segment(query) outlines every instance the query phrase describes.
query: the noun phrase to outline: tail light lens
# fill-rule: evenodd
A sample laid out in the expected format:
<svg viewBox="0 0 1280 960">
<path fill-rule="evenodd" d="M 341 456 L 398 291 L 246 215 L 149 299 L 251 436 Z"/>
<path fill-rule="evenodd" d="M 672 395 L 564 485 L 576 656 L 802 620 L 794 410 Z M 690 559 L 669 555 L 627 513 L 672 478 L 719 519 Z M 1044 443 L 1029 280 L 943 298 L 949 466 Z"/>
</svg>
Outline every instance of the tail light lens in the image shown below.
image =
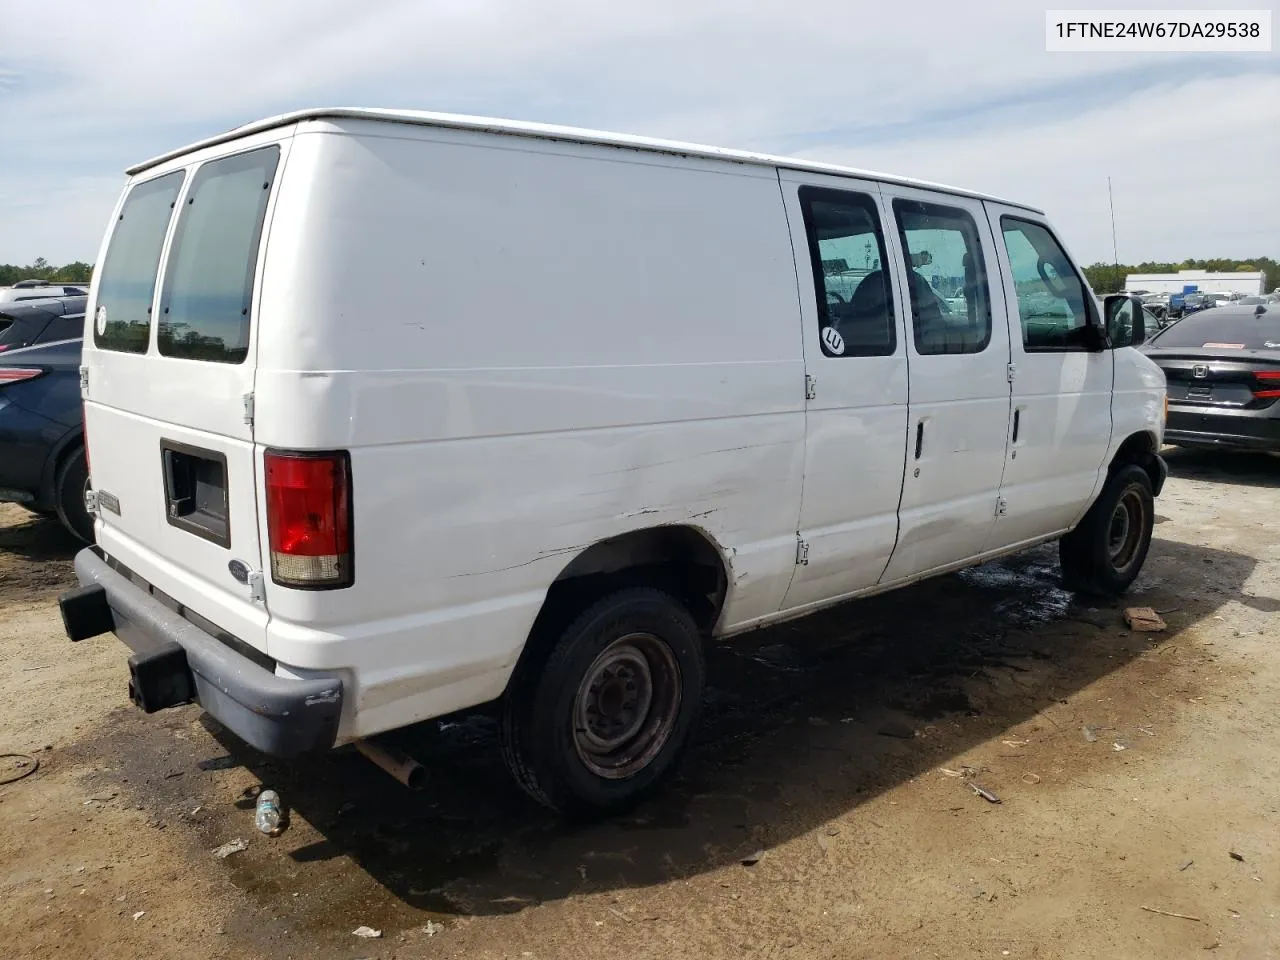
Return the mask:
<svg viewBox="0 0 1280 960">
<path fill-rule="evenodd" d="M 349 454 L 345 451 L 318 453 L 291 453 L 267 451 L 264 455 L 270 561 L 273 582 L 283 586 L 304 589 L 334 589 L 348 587 L 353 583 L 353 561 L 351 527 L 351 471 Z"/>
<path fill-rule="evenodd" d="M 0 386 L 32 380 L 43 375 L 47 371 L 37 368 L 0 368 Z"/>
<path fill-rule="evenodd" d="M 1273 371 L 1259 371 L 1254 374 L 1256 382 L 1253 392 L 1254 397 L 1259 399 L 1268 398 L 1272 399 L 1280 398 L 1280 370 Z"/>
</svg>

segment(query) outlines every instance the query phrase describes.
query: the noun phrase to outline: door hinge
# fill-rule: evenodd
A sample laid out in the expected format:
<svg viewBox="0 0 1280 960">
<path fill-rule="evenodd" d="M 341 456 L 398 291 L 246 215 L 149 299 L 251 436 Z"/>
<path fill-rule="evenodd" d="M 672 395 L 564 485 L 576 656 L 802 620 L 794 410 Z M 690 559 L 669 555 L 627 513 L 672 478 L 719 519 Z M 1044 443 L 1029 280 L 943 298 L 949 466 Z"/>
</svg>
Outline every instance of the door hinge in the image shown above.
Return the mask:
<svg viewBox="0 0 1280 960">
<path fill-rule="evenodd" d="M 816 379 L 813 375 L 805 374 L 805 400 L 812 400 L 816 398 Z"/>
<path fill-rule="evenodd" d="M 244 423 L 247 425 L 253 425 L 254 421 L 255 407 L 255 402 L 254 393 L 250 392 L 242 396 L 244 415 Z"/>
<path fill-rule="evenodd" d="M 87 489 L 84 494 L 84 500 L 86 511 L 92 516 L 98 514 L 99 502 L 98 494 L 95 490 Z"/>
<path fill-rule="evenodd" d="M 796 557 L 795 561 L 796 565 L 808 565 L 809 547 L 808 541 L 798 538 L 797 543 Z"/>
<path fill-rule="evenodd" d="M 83 391 L 87 390 L 89 385 L 89 368 L 86 366 L 79 366 L 79 381 L 80 389 Z"/>
<path fill-rule="evenodd" d="M 1007 503 L 1006 499 L 1002 497 L 998 497 L 996 505 L 996 509 L 995 513 L 996 517 L 1002 517 L 1007 516 Z"/>
<path fill-rule="evenodd" d="M 262 572 L 249 572 L 247 579 L 247 584 L 250 590 L 250 600 L 256 602 L 265 602 L 265 579 Z"/>
<path fill-rule="evenodd" d="M 1015 363 L 1007 363 L 1007 380 L 1011 383 L 1015 381 L 1017 373 L 1017 368 Z"/>
</svg>

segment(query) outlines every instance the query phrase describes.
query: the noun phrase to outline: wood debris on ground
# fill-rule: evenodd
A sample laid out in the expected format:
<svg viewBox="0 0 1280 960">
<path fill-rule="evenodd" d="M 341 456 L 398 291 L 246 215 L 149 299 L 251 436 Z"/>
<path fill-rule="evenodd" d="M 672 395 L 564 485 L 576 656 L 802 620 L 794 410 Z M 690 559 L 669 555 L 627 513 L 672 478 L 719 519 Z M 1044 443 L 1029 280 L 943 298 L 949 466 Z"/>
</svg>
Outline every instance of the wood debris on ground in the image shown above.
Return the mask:
<svg viewBox="0 0 1280 960">
<path fill-rule="evenodd" d="M 1124 614 L 1125 621 L 1131 629 L 1137 632 L 1164 632 L 1167 628 L 1167 622 L 1152 607 L 1132 607 L 1125 609 Z"/>
</svg>

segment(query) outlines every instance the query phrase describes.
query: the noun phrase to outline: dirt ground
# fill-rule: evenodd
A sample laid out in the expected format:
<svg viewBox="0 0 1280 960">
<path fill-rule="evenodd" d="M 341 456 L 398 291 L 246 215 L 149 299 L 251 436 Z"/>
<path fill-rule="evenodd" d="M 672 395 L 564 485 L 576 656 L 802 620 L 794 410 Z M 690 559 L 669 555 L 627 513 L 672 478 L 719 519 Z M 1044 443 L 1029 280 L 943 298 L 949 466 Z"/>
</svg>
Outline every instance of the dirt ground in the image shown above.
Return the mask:
<svg viewBox="0 0 1280 960">
<path fill-rule="evenodd" d="M 0 786 L 0 924 L 10 957 L 517 958 L 1069 958 L 1280 957 L 1280 616 L 1280 458 L 1172 452 L 1150 559 L 1128 602 L 1154 606 L 1170 623 L 1166 634 L 1129 633 L 1119 605 L 1081 602 L 1058 587 L 1056 553 L 1051 547 L 751 636 L 714 651 L 702 733 L 678 781 L 631 817 L 589 827 L 566 827 L 522 797 L 503 771 L 491 719 L 482 714 L 405 731 L 399 740 L 430 768 L 432 784 L 413 794 L 350 750 L 287 764 L 241 747 L 193 706 L 145 717 L 127 702 L 125 649 L 111 636 L 73 646 L 62 635 L 55 597 L 72 582 L 73 543 L 53 522 L 0 506 L 0 749 L 39 760 L 35 774 Z M 253 830 L 253 794 L 263 784 L 279 790 L 289 811 L 290 828 L 274 839 Z M 30 768 L 30 761 L 0 756 L 0 782 Z M 241 837 L 247 850 L 218 860 L 214 848 Z M 382 931 L 376 940 L 352 935 L 362 924 Z"/>
</svg>

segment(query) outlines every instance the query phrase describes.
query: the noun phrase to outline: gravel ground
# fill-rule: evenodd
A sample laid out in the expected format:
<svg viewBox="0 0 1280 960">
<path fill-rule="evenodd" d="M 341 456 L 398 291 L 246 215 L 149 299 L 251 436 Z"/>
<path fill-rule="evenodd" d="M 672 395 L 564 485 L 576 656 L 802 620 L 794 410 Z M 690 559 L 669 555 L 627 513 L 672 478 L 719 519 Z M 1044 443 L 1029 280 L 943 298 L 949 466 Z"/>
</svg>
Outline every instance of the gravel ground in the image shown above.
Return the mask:
<svg viewBox="0 0 1280 960">
<path fill-rule="evenodd" d="M 1151 556 L 1128 602 L 1162 610 L 1170 630 L 1150 635 L 1127 631 L 1120 604 L 1087 603 L 1059 589 L 1055 549 L 1046 548 L 741 639 L 713 652 L 703 732 L 678 781 L 633 816 L 589 827 L 568 828 L 524 799 L 503 773 L 491 719 L 483 714 L 424 725 L 398 737 L 431 771 L 429 788 L 414 795 L 349 750 L 290 764 L 241 747 L 193 706 L 145 717 L 127 703 L 125 649 L 110 636 L 72 647 L 62 636 L 55 596 L 72 582 L 73 542 L 52 522 L 0 505 L 0 750 L 39 759 L 35 774 L 0 786 L 0 923 L 13 957 L 515 958 L 920 957 L 1066 958 L 1280 957 L 1280 740 L 1276 735 L 1280 698 L 1280 537 L 1280 459 L 1173 451 Z M 266 839 L 252 828 L 253 793 L 264 784 L 281 792 L 291 821 L 284 835 Z M 239 837 L 247 850 L 219 860 L 211 851 Z M 0 758 L 0 781 L 22 771 L 13 758 Z M 376 940 L 352 935 L 362 924 L 382 932 Z"/>
</svg>

